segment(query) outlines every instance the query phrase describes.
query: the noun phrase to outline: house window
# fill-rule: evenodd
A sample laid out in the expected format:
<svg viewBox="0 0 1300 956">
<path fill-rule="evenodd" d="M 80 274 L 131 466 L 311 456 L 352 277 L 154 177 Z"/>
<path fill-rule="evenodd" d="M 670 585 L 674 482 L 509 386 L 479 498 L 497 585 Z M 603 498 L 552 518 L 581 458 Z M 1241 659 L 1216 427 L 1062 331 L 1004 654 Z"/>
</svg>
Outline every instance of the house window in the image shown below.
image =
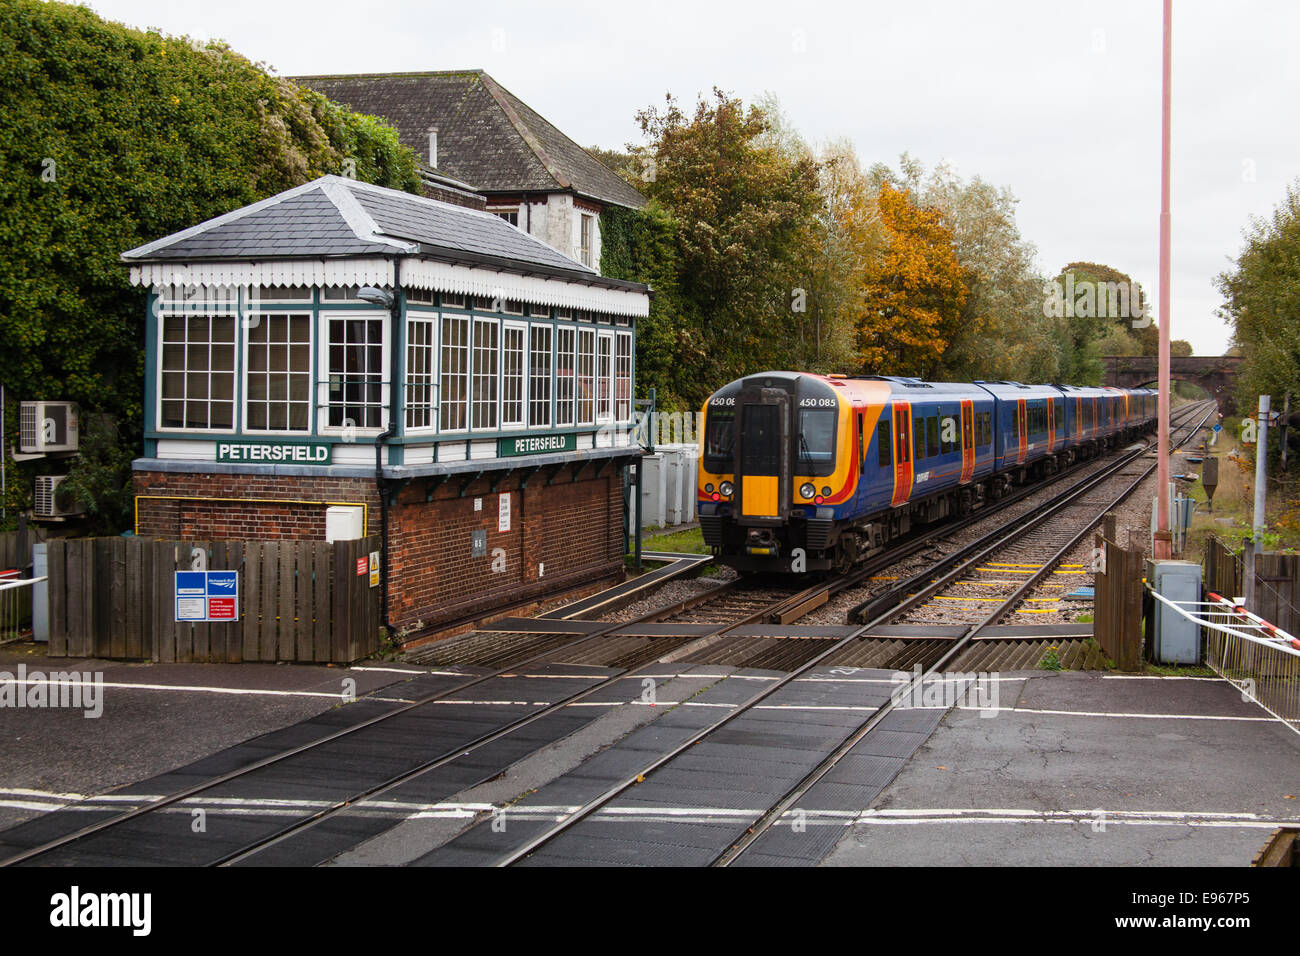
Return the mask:
<svg viewBox="0 0 1300 956">
<path fill-rule="evenodd" d="M 519 227 L 519 211 L 518 207 L 507 209 L 495 209 L 489 210 L 494 214 L 517 228 Z"/>
<path fill-rule="evenodd" d="M 382 318 L 343 315 L 329 317 L 328 390 L 328 426 L 334 428 L 361 428 L 370 429 L 383 427 L 383 330 L 384 322 Z"/>
<path fill-rule="evenodd" d="M 505 322 L 502 332 L 502 427 L 522 427 L 524 423 L 525 397 L 525 377 L 526 351 L 525 344 L 527 329 L 525 325 Z"/>
<path fill-rule="evenodd" d="M 529 427 L 550 426 L 551 376 L 552 359 L 551 350 L 552 328 L 548 325 L 533 325 L 530 330 L 529 401 Z"/>
<path fill-rule="evenodd" d="M 311 343 L 311 317 L 307 314 L 262 314 L 251 315 L 247 341 L 247 364 L 245 373 L 246 423 L 248 429 L 258 431 L 305 431 L 309 429 L 311 373 L 310 363 Z"/>
<path fill-rule="evenodd" d="M 497 427 L 497 418 L 500 326 L 497 320 L 475 318 L 474 323 L 472 389 L 472 414 L 471 429 L 493 429 Z"/>
<path fill-rule="evenodd" d="M 440 429 L 444 431 L 457 431 L 466 429 L 468 421 L 469 369 L 469 340 L 470 322 L 468 316 L 444 315 L 442 321 L 440 408 Z"/>
<path fill-rule="evenodd" d="M 160 428 L 234 429 L 235 319 L 232 315 L 204 315 L 189 314 L 165 316 L 162 323 Z"/>
<path fill-rule="evenodd" d="M 632 365 L 632 337 L 630 333 L 619 333 L 617 337 L 617 349 L 615 371 L 615 404 L 616 419 L 620 422 L 627 422 L 631 420 Z"/>
<path fill-rule="evenodd" d="M 603 423 L 611 422 L 613 418 L 613 335 L 608 333 L 599 333 L 597 343 L 596 384 L 597 400 L 597 421 Z"/>
<path fill-rule="evenodd" d="M 431 429 L 435 426 L 436 395 L 436 319 L 411 317 L 407 322 L 406 394 L 405 400 L 406 414 L 405 427 L 409 430 Z"/>
<path fill-rule="evenodd" d="M 575 378 L 576 366 L 575 343 L 575 328 L 561 325 L 556 331 L 556 426 L 572 426 L 575 421 Z"/>
<path fill-rule="evenodd" d="M 594 268 L 593 255 L 594 215 L 581 214 L 580 219 L 580 261 L 590 268 Z"/>
<path fill-rule="evenodd" d="M 595 395 L 594 388 L 595 334 L 593 329 L 579 328 L 578 333 L 578 343 L 576 359 L 576 383 L 577 424 L 582 425 L 594 424 Z"/>
</svg>

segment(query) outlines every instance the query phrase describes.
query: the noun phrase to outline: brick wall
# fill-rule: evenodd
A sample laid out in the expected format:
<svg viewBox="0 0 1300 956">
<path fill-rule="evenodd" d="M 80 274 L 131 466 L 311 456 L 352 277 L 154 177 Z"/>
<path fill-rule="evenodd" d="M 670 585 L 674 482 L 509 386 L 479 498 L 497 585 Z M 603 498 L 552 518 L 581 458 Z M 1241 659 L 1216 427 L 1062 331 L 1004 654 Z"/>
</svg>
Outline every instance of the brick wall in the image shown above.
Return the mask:
<svg viewBox="0 0 1300 956">
<path fill-rule="evenodd" d="M 546 473 L 535 474 L 524 489 L 513 475 L 492 491 L 495 475 L 478 480 L 461 495 L 459 480 L 453 479 L 438 487 L 431 502 L 425 501 L 431 481 L 417 481 L 405 488 L 390 515 L 390 551 L 394 585 L 389 615 L 395 625 L 406 628 L 423 628 L 488 611 L 504 603 L 532 599 L 599 579 L 614 579 L 622 575 L 622 471 L 612 468 L 598 479 L 589 472 L 574 482 L 574 466 L 568 466 L 548 486 Z M 501 496 L 510 495 L 510 530 L 499 531 Z M 474 557 L 472 543 L 474 530 L 486 530 L 486 554 Z"/>
<path fill-rule="evenodd" d="M 361 504 L 368 505 L 368 534 L 379 534 L 379 501 L 372 478 L 306 478 L 277 476 L 135 472 L 134 490 L 137 497 L 138 533 L 143 536 L 199 540 L 233 540 L 324 539 L 326 502 Z M 255 502 L 213 499 L 260 499 Z"/>
<path fill-rule="evenodd" d="M 390 620 L 401 629 L 423 629 L 493 610 L 504 604 L 535 600 L 582 585 L 621 578 L 623 570 L 622 513 L 622 471 L 611 466 L 597 478 L 598 465 L 589 465 L 575 482 L 575 464 L 554 475 L 539 471 L 523 489 L 520 476 L 510 476 L 492 490 L 499 473 L 478 479 L 461 494 L 461 478 L 453 478 L 437 486 L 432 501 L 425 500 L 436 479 L 420 479 L 405 486 L 389 515 L 390 553 Z M 373 479 L 321 478 L 137 472 L 134 479 L 141 536 L 196 540 L 324 539 L 326 501 L 367 504 L 369 534 L 380 534 L 380 504 Z M 510 530 L 500 531 L 500 500 L 505 493 L 510 497 Z M 486 555 L 472 556 L 473 531 L 486 530 Z"/>
</svg>

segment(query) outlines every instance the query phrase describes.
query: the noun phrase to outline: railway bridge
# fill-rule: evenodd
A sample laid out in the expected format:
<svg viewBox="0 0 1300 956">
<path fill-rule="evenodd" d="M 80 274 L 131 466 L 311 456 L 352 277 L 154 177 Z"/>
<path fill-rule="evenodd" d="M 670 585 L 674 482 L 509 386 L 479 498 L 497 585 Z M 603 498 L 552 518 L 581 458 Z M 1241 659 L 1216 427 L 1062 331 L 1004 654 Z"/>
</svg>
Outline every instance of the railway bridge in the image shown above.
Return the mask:
<svg viewBox="0 0 1300 956">
<path fill-rule="evenodd" d="M 1239 356 L 1175 356 L 1170 359 L 1170 379 L 1192 382 L 1202 387 L 1217 403 L 1221 414 L 1226 416 L 1234 411 L 1233 387 L 1236 369 L 1242 360 Z M 1133 388 L 1156 384 L 1158 378 L 1158 361 L 1156 356 L 1108 356 L 1103 359 L 1106 365 L 1105 385 Z"/>
</svg>

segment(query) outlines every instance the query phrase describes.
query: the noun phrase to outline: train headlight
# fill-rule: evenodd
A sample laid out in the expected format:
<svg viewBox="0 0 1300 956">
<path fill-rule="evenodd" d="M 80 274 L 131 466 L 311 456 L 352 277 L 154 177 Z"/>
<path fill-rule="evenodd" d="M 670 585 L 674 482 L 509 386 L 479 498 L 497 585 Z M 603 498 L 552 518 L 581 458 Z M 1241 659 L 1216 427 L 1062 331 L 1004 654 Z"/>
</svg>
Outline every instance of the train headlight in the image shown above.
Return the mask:
<svg viewBox="0 0 1300 956">
<path fill-rule="evenodd" d="M 719 490 L 723 496 L 730 497 L 732 494 L 734 489 L 732 483 L 728 481 L 722 481 L 719 487 Z"/>
<path fill-rule="evenodd" d="M 831 488 L 828 486 L 824 486 L 821 493 L 825 497 L 831 497 Z"/>
<path fill-rule="evenodd" d="M 815 486 L 811 483 L 804 483 L 800 489 L 800 495 L 805 499 L 812 499 L 816 493 Z"/>
<path fill-rule="evenodd" d="M 712 483 L 706 483 L 705 488 L 705 493 L 712 494 L 714 490 L 714 487 Z"/>
</svg>

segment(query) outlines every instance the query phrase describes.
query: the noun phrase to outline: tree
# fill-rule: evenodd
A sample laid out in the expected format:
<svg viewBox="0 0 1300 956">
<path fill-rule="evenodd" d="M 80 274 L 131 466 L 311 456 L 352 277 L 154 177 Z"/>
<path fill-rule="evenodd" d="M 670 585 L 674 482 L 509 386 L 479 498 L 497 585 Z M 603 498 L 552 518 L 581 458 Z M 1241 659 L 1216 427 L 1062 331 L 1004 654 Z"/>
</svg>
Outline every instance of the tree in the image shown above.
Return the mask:
<svg viewBox="0 0 1300 956">
<path fill-rule="evenodd" d="M 1043 306 L 1043 279 L 1035 266 L 1035 247 L 1022 238 L 1015 220 L 1016 199 L 1009 189 L 995 187 L 977 176 L 966 182 L 947 164 L 941 164 L 922 182 L 923 171 L 919 163 L 904 154 L 902 165 L 909 178 L 917 183 L 923 203 L 939 209 L 953 232 L 953 243 L 969 289 L 959 325 L 944 354 L 939 375 L 952 380 L 1007 379 L 1037 382 L 1055 381 L 1059 366 L 1059 350 Z"/>
<path fill-rule="evenodd" d="M 1150 313 L 1150 306 L 1140 285 L 1128 275 L 1107 265 L 1087 262 L 1069 263 L 1048 287 L 1046 311 L 1054 319 L 1057 339 L 1061 347 L 1060 380 L 1073 384 L 1096 385 L 1101 383 L 1103 374 L 1101 358 L 1105 355 L 1155 355 L 1158 351 L 1159 332 Z"/>
<path fill-rule="evenodd" d="M 654 162 L 655 176 L 643 189 L 674 222 L 674 280 L 683 305 L 680 338 L 687 378 L 681 384 L 680 398 L 692 408 L 724 381 L 759 370 L 786 365 L 790 357 L 789 343 L 799 338 L 807 311 L 806 258 L 817 243 L 817 215 L 821 207 L 816 166 L 810 156 L 791 157 L 782 146 L 762 138 L 772 130 L 765 112 L 715 89 L 710 100 L 701 99 L 689 118 L 669 95 L 663 107 L 643 109 L 636 117 L 649 144 L 644 154 Z"/>
<path fill-rule="evenodd" d="M 876 198 L 878 213 L 888 241 L 883 253 L 868 264 L 863 276 L 864 314 L 858 328 L 858 346 L 864 371 L 925 377 L 933 375 L 960 324 L 968 289 L 953 246 L 952 232 L 938 210 L 917 205 L 909 191 L 882 182 Z"/>
<path fill-rule="evenodd" d="M 845 140 L 830 142 L 822 149 L 818 161 L 819 185 L 823 203 L 819 233 L 821 243 L 809 263 L 809 316 L 812 324 L 811 349 L 805 348 L 805 365 L 819 371 L 856 371 L 862 363 L 857 350 L 858 328 L 867 321 L 866 302 L 861 288 L 869 267 L 883 255 L 890 241 L 877 209 L 877 186 L 862 168 L 850 142 Z"/>
<path fill-rule="evenodd" d="M 10 399 L 76 400 L 86 415 L 107 415 L 125 453 L 84 456 L 76 469 L 98 468 L 139 453 L 142 419 L 145 292 L 130 286 L 119 253 L 329 172 L 414 191 L 420 188 L 414 155 L 399 144 L 395 131 L 371 117 L 359 116 L 254 64 L 219 43 L 205 44 L 108 23 L 86 8 L 31 0 L 3 0 L 0 5 L 0 213 L 0 338 L 6 344 L 0 375 Z M 76 484 L 87 497 L 116 483 L 90 474 Z M 109 527 L 124 521 L 89 497 L 82 502 Z M 22 506 L 32 481 L 11 481 L 13 510 Z M 16 425 L 16 403 L 6 409 L 8 429 Z"/>
<path fill-rule="evenodd" d="M 1240 408 L 1255 408 L 1258 394 L 1282 395 L 1288 391 L 1300 395 L 1300 179 L 1287 188 L 1285 197 L 1269 217 L 1252 219 L 1245 232 L 1245 244 L 1233 268 L 1219 275 L 1215 282 L 1225 301 L 1218 314 L 1233 327 L 1231 354 L 1238 350 L 1244 359 L 1238 370 L 1237 398 Z"/>
</svg>

